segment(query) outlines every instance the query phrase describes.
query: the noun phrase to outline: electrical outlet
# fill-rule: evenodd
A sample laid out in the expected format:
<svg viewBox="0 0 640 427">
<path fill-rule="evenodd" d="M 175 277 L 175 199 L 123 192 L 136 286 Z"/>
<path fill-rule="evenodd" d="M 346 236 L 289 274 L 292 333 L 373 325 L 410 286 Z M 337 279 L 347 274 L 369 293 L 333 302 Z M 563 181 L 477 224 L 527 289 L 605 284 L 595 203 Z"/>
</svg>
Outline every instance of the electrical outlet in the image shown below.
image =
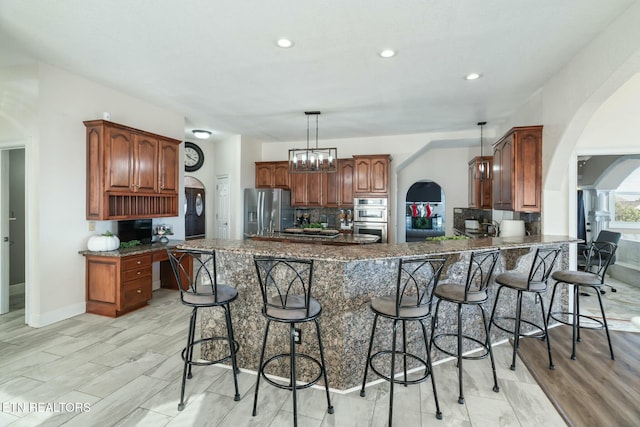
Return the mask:
<svg viewBox="0 0 640 427">
<path fill-rule="evenodd" d="M 302 342 L 302 333 L 301 329 L 297 328 L 294 328 L 294 343 L 297 344 L 301 344 Z"/>
<path fill-rule="evenodd" d="M 96 225 L 95 221 L 89 221 L 88 224 L 88 231 L 95 231 L 96 229 Z"/>
</svg>

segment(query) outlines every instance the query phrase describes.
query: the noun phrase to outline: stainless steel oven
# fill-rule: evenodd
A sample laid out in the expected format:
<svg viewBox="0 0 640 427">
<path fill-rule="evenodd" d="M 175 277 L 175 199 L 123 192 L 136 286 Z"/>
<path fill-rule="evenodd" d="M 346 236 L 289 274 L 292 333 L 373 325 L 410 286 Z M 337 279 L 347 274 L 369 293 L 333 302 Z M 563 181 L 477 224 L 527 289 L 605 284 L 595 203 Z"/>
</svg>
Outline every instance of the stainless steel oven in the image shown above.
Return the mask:
<svg viewBox="0 0 640 427">
<path fill-rule="evenodd" d="M 354 234 L 366 234 L 378 236 L 380 237 L 379 243 L 387 243 L 387 223 L 377 222 L 354 222 Z"/>
<path fill-rule="evenodd" d="M 388 222 L 387 198 L 354 198 L 354 222 Z"/>
<path fill-rule="evenodd" d="M 354 198 L 354 234 L 368 234 L 380 236 L 380 243 L 387 243 L 387 231 L 388 215 L 387 198 Z"/>
</svg>

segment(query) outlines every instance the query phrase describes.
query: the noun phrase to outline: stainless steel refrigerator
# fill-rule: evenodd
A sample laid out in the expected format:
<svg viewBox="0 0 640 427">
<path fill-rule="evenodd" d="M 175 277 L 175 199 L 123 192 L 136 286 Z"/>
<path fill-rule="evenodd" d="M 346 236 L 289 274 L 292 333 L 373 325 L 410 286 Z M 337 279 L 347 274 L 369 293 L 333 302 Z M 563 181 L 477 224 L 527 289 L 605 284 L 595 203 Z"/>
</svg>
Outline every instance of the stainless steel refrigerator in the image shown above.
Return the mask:
<svg viewBox="0 0 640 427">
<path fill-rule="evenodd" d="M 277 189 L 245 189 L 244 202 L 244 230 L 245 236 L 252 234 L 266 234 L 277 231 L 281 231 L 294 225 L 294 208 L 291 207 L 291 194 L 289 190 Z"/>
</svg>

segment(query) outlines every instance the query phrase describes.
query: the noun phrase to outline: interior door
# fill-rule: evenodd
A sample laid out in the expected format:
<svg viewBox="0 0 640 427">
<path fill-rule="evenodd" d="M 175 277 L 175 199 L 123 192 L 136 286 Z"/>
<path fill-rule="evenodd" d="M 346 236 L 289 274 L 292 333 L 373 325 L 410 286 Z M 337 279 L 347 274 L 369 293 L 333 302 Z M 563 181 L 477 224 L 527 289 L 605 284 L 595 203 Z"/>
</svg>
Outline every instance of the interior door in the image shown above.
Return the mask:
<svg viewBox="0 0 640 427">
<path fill-rule="evenodd" d="M 203 188 L 196 188 L 186 187 L 185 192 L 187 207 L 185 214 L 185 239 L 191 239 L 204 238 L 205 236 L 206 225 L 205 204 L 205 192 Z"/>
<path fill-rule="evenodd" d="M 215 219 L 216 229 L 215 238 L 222 239 L 229 239 L 230 206 L 229 197 L 229 179 L 227 175 L 216 177 L 216 188 Z"/>
</svg>

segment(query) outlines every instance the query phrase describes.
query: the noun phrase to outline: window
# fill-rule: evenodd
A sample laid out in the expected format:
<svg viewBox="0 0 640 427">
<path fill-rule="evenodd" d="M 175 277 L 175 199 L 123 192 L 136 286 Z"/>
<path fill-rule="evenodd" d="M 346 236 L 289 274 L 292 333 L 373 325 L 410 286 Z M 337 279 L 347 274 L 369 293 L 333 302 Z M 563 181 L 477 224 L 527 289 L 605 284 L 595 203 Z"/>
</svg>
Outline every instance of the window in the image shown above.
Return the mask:
<svg viewBox="0 0 640 427">
<path fill-rule="evenodd" d="M 617 227 L 621 227 L 640 228 L 640 168 L 638 168 L 628 176 L 618 187 L 614 192 L 614 207 L 613 211 L 614 217 L 614 221 Z"/>
</svg>

